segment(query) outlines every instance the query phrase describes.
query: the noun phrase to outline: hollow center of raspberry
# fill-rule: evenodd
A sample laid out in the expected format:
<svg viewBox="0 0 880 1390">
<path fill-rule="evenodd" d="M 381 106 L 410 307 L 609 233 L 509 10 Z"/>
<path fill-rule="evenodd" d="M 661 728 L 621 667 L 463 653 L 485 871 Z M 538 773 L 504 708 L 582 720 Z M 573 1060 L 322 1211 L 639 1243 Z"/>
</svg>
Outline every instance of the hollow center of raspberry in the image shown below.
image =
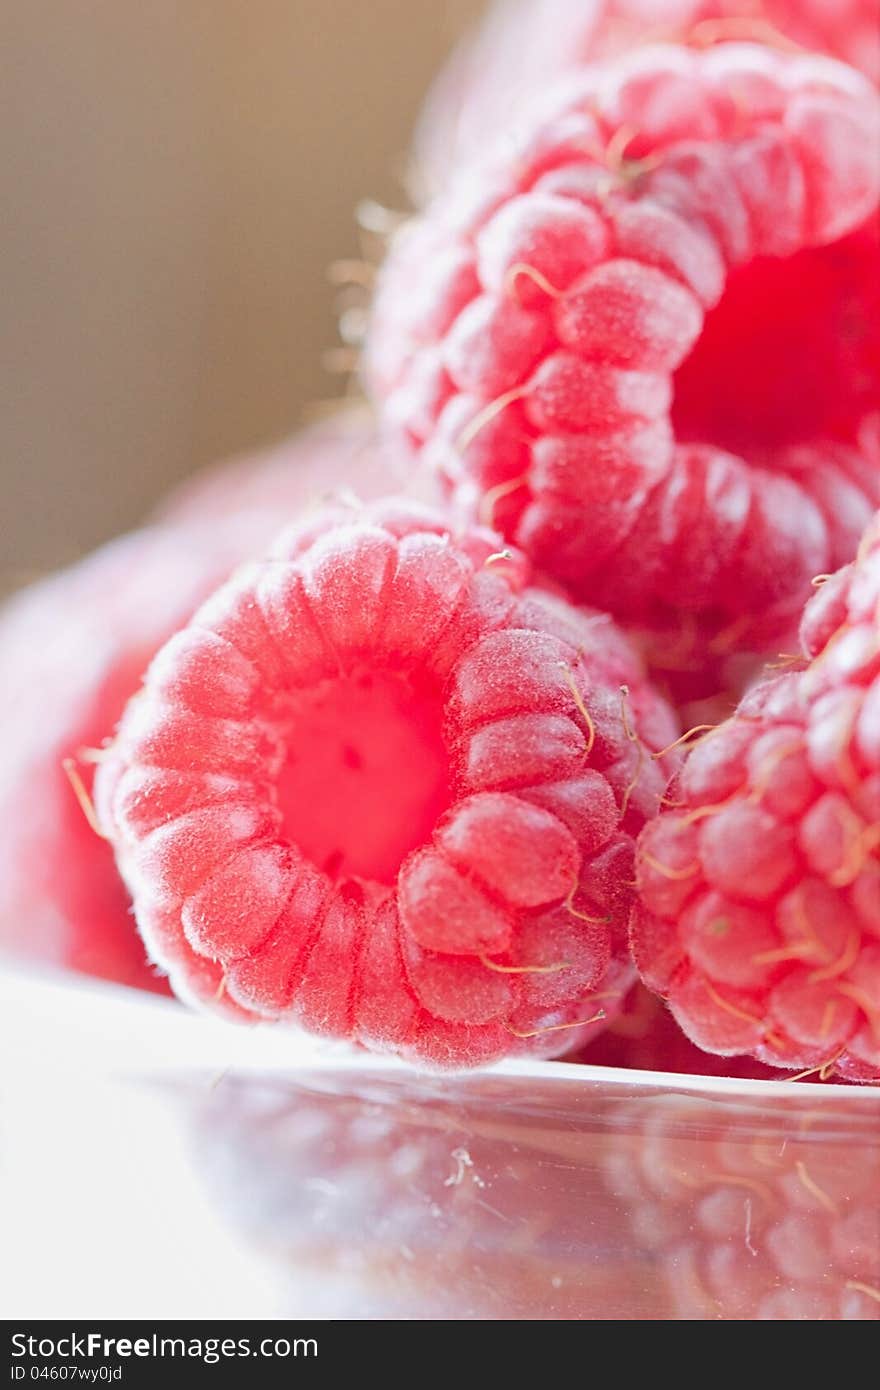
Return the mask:
<svg viewBox="0 0 880 1390">
<path fill-rule="evenodd" d="M 276 785 L 286 836 L 314 863 L 336 879 L 353 876 L 392 885 L 405 855 L 428 839 L 435 822 L 450 803 L 449 764 L 442 736 L 442 709 L 439 691 L 407 674 L 363 670 L 326 681 L 291 698 L 280 715 L 287 754 Z"/>
<path fill-rule="evenodd" d="M 676 375 L 672 419 L 679 441 L 710 443 L 757 463 L 771 463 L 773 450 L 815 439 L 853 440 L 867 409 L 876 408 L 880 378 L 880 317 L 876 252 L 864 230 L 830 246 L 804 250 L 787 259 L 761 258 L 731 273 L 722 301 L 707 315 L 702 335 Z"/>
</svg>

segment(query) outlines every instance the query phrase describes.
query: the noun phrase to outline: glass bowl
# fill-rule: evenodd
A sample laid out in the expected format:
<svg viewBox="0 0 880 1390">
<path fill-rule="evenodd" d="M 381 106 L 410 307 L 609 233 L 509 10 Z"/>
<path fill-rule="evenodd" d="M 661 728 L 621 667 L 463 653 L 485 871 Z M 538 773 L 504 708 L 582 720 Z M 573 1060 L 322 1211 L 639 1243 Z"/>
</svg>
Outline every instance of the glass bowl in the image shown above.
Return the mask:
<svg viewBox="0 0 880 1390">
<path fill-rule="evenodd" d="M 190 1014 L 170 1002 L 100 985 L 0 973 L 0 1203 L 5 1249 L 0 1294 L 6 1317 L 292 1317 L 455 1320 L 880 1319 L 880 1090 L 825 1084 L 696 1077 L 547 1062 L 517 1061 L 477 1073 L 440 1075 L 313 1042 L 279 1029 L 244 1030 Z"/>
</svg>

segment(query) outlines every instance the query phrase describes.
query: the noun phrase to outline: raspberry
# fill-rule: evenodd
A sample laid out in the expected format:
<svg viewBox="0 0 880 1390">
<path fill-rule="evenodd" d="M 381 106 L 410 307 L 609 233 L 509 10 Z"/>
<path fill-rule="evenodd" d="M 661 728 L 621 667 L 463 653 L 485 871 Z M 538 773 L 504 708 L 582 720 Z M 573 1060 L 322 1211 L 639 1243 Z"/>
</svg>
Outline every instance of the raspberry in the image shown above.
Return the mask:
<svg viewBox="0 0 880 1390">
<path fill-rule="evenodd" d="M 503 0 L 492 9 L 476 35 L 469 35 L 434 84 L 416 134 L 413 179 L 418 197 L 441 189 L 464 160 L 472 159 L 484 147 L 487 131 L 506 129 L 517 118 L 523 99 L 592 61 L 608 59 L 647 42 L 668 41 L 704 46 L 728 39 L 751 39 L 780 47 L 798 45 L 834 56 L 862 70 L 874 83 L 880 81 L 880 5 L 877 0 L 741 0 L 518 0 Z"/>
<path fill-rule="evenodd" d="M 821 1069 L 859 1082 L 880 1078 L 880 515 L 865 536 L 857 563 L 830 581 L 805 612 L 804 634 L 811 665 L 756 688 L 745 698 L 734 718 L 714 730 L 690 755 L 670 795 L 675 807 L 646 827 L 639 841 L 638 870 L 640 901 L 631 921 L 632 950 L 645 982 L 666 998 L 683 1029 L 700 1048 L 724 1055 L 748 1053 L 773 1066 Z"/>
<path fill-rule="evenodd" d="M 147 963 L 130 917 L 127 895 L 117 874 L 110 849 L 88 825 L 64 772 L 65 759 L 78 759 L 82 749 L 98 747 L 115 722 L 157 647 L 226 571 L 170 533 L 148 530 L 111 543 L 79 564 L 20 593 L 6 607 L 0 625 L 0 663 L 5 742 L 0 797 L 6 829 L 0 849 L 0 938 L 3 948 L 139 987 L 163 988 Z"/>
<path fill-rule="evenodd" d="M 782 633 L 803 604 L 811 577 L 849 560 L 880 496 L 878 453 L 878 96 L 860 76 L 828 59 L 795 57 L 747 45 L 724 44 L 707 51 L 653 47 L 605 68 L 588 70 L 529 116 L 517 137 L 462 174 L 447 196 L 401 234 L 380 282 L 369 345 L 368 373 L 389 427 L 436 472 L 461 506 L 493 524 L 573 594 L 627 619 L 662 629 L 686 613 L 733 648 L 754 648 L 753 624 Z"/>
<path fill-rule="evenodd" d="M 880 1316 L 880 1248 L 877 1237 L 877 1202 L 880 1191 L 880 1160 L 876 1112 L 825 1096 L 789 1096 L 760 1104 L 756 1091 L 721 1104 L 693 1095 L 666 1096 L 625 1103 L 605 1123 L 615 1137 L 608 1142 L 603 1163 L 606 1188 L 626 1213 L 646 1271 L 659 1272 L 672 1300 L 668 1317 L 696 1320 L 877 1320 Z"/>
<path fill-rule="evenodd" d="M 675 708 L 682 728 L 713 725 L 730 717 L 746 691 L 763 676 L 768 663 L 784 664 L 799 650 L 797 622 L 791 621 L 782 633 L 773 624 L 763 631 L 760 619 L 749 625 L 749 650 L 728 650 L 732 639 L 735 648 L 739 634 L 729 631 L 713 632 L 684 614 L 677 621 L 645 626 L 628 626 L 626 630 L 641 652 L 652 682 Z"/>
<path fill-rule="evenodd" d="M 64 772 L 65 760 L 77 761 L 83 749 L 98 750 L 112 731 L 152 656 L 240 560 L 275 536 L 281 516 L 336 483 L 354 481 L 378 492 L 380 471 L 389 487 L 395 471 L 359 427 L 333 421 L 274 452 L 207 474 L 167 507 L 169 525 L 151 527 L 110 544 L 72 568 L 35 585 L 11 599 L 0 620 L 0 708 L 5 736 L 0 795 L 5 831 L 0 848 L 0 946 L 9 951 L 131 985 L 164 990 L 165 986 L 149 966 L 131 919 L 128 896 L 116 870 L 111 849 L 89 827 Z M 81 779 L 91 781 L 89 762 L 80 764 Z"/>
<path fill-rule="evenodd" d="M 631 897 L 632 836 L 656 808 L 663 778 L 650 753 L 668 743 L 672 717 L 646 683 L 632 648 L 604 614 L 581 612 L 528 583 L 528 563 L 490 533 L 471 531 L 453 539 L 444 520 L 411 504 L 390 502 L 359 510 L 342 507 L 309 518 L 286 538 L 276 558 L 241 572 L 159 653 L 96 779 L 99 814 L 114 843 L 148 949 L 186 999 L 219 1004 L 243 1019 L 287 1019 L 316 1032 L 444 1065 L 474 1064 L 517 1050 L 557 1051 L 578 1040 L 626 984 L 625 923 Z"/>
</svg>

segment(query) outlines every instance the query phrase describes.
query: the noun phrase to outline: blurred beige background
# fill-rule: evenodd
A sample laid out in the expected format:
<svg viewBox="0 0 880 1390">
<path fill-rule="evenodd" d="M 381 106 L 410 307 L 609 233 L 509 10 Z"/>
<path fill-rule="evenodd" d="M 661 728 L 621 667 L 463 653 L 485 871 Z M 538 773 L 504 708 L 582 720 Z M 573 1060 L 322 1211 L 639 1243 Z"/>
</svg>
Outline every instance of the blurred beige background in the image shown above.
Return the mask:
<svg viewBox="0 0 880 1390">
<path fill-rule="evenodd" d="M 0 141 L 5 190 L 0 262 L 3 405 L 0 415 L 3 512 L 0 564 L 5 582 L 74 556 L 113 532 L 137 521 L 162 490 L 201 463 L 278 436 L 297 422 L 305 406 L 340 389 L 322 367 L 321 355 L 335 341 L 333 293 L 325 275 L 328 263 L 357 249 L 352 209 L 366 195 L 398 207 L 409 132 L 426 85 L 480 0 L 131 0 L 6 0 L 0 25 L 0 84 L 5 96 Z"/>
</svg>

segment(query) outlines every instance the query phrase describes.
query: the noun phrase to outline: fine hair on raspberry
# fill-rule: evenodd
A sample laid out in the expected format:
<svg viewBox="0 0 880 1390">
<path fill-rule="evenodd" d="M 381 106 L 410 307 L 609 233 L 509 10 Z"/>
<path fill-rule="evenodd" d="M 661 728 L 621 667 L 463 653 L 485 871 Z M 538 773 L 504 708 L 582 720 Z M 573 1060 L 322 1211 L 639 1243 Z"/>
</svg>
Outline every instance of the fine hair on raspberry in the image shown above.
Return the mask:
<svg viewBox="0 0 880 1390">
<path fill-rule="evenodd" d="M 675 45 L 649 47 L 579 73 L 534 106 L 481 159 L 462 169 L 420 219 L 401 230 L 379 282 L 365 366 L 389 431 L 438 476 L 464 511 L 495 527 L 579 598 L 632 620 L 663 623 L 686 612 L 745 649 L 756 619 L 765 631 L 784 632 L 807 598 L 811 577 L 847 562 L 880 499 L 878 233 L 878 96 L 866 79 L 834 59 L 724 42 L 701 52 Z"/>
<path fill-rule="evenodd" d="M 168 972 L 176 992 L 248 1021 L 286 1019 L 324 1036 L 342 1037 L 442 1066 L 476 1064 L 515 1051 L 561 1052 L 599 1026 L 631 979 L 624 934 L 632 895 L 633 837 L 656 808 L 666 779 L 654 754 L 676 737 L 671 713 L 648 685 L 631 645 L 604 614 L 577 609 L 531 582 L 528 562 L 484 530 L 452 535 L 447 521 L 415 504 L 391 502 L 314 514 L 283 538 L 273 559 L 241 570 L 159 654 L 97 774 L 97 807 L 133 896 L 138 923 L 152 958 Z"/>
</svg>

